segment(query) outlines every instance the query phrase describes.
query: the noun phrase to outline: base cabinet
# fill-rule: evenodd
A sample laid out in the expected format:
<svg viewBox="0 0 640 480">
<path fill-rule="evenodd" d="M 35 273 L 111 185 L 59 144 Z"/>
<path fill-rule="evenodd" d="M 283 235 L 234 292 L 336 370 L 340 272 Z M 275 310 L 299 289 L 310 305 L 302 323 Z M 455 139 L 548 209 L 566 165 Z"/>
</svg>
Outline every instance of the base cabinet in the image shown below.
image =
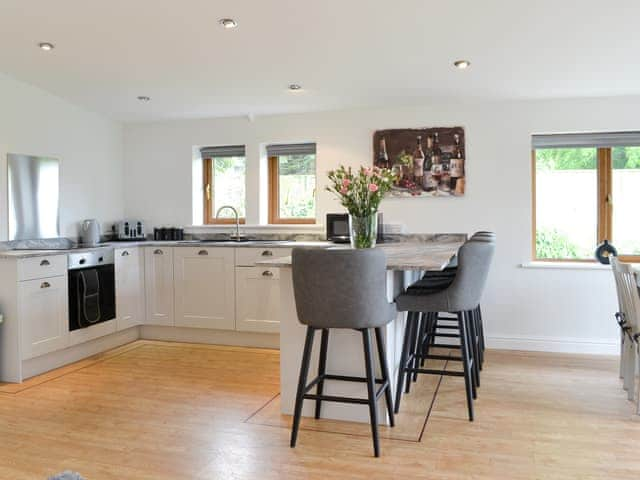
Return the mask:
<svg viewBox="0 0 640 480">
<path fill-rule="evenodd" d="M 170 326 L 174 325 L 174 284 L 173 257 L 174 249 L 169 247 L 144 247 L 145 290 L 146 302 L 146 324 Z"/>
<path fill-rule="evenodd" d="M 68 292 L 67 275 L 18 282 L 18 314 L 21 324 L 21 343 L 23 360 L 32 358 L 65 348 L 69 345 Z"/>
<path fill-rule="evenodd" d="M 235 294 L 234 281 L 235 253 L 233 248 L 225 248 L 183 247 L 174 249 L 175 310 L 175 326 L 201 328 L 232 330 L 235 328 Z"/>
<path fill-rule="evenodd" d="M 114 250 L 115 266 L 116 300 L 116 320 L 117 330 L 123 330 L 144 323 L 144 297 L 145 293 L 144 288 L 144 257 L 141 253 L 141 249 L 137 248 L 119 248 Z"/>
<path fill-rule="evenodd" d="M 236 267 L 236 330 L 267 333 L 279 333 L 280 323 L 280 271 L 276 268 L 248 267 Z"/>
</svg>

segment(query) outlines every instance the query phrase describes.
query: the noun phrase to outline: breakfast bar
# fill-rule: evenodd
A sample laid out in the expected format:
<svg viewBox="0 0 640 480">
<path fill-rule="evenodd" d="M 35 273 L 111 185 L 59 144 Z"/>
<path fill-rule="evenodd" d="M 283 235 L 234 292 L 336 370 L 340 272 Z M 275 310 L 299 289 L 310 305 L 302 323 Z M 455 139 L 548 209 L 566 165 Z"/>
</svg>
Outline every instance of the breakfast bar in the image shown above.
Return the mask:
<svg viewBox="0 0 640 480">
<path fill-rule="evenodd" d="M 464 241 L 466 235 L 423 235 L 407 237 L 400 241 L 380 244 L 376 247 L 384 250 L 387 258 L 387 277 L 386 294 L 389 303 L 409 285 L 420 277 L 424 271 L 441 271 L 448 265 Z M 305 336 L 305 327 L 300 324 L 297 317 L 292 278 L 291 257 L 282 257 L 256 263 L 280 268 L 280 359 L 281 413 L 289 415 L 293 413 L 297 383 Z M 361 376 L 364 369 L 361 338 L 357 332 L 349 330 L 331 331 L 327 362 L 327 372 L 348 376 Z M 399 365 L 406 316 L 401 313 L 383 329 L 386 355 L 392 378 L 395 378 Z M 346 421 L 369 422 L 369 411 L 360 405 L 327 402 L 322 411 L 322 418 L 326 418 Z M 325 393 L 329 395 L 362 397 L 366 398 L 366 384 L 328 381 L 325 386 Z M 317 369 L 319 347 L 317 338 L 311 365 L 311 372 Z M 302 416 L 313 416 L 313 402 L 305 402 Z M 380 423 L 387 423 L 386 417 L 381 413 L 385 411 L 382 397 L 379 401 Z M 395 381 L 390 383 L 395 390 Z"/>
</svg>

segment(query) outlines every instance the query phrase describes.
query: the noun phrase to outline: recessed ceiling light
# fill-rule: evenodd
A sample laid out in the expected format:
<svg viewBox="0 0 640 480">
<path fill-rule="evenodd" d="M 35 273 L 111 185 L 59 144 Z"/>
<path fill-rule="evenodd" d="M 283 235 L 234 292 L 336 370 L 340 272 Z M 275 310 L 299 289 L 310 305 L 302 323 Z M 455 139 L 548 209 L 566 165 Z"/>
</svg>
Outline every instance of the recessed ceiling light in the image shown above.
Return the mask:
<svg viewBox="0 0 640 480">
<path fill-rule="evenodd" d="M 147 102 L 151 100 L 152 99 L 148 96 L 137 96 L 137 99 L 142 102 Z"/>
<path fill-rule="evenodd" d="M 238 25 L 236 21 L 234 19 L 230 18 L 223 18 L 219 20 L 220 25 L 221 25 L 226 29 L 232 29 L 237 27 Z"/>
<path fill-rule="evenodd" d="M 297 84 L 293 83 L 288 86 L 288 89 L 291 91 L 300 91 L 302 88 L 303 87 L 299 84 Z"/>
<path fill-rule="evenodd" d="M 46 42 L 42 42 L 38 44 L 39 48 L 46 51 L 50 51 L 54 49 L 55 47 L 52 43 Z"/>
<path fill-rule="evenodd" d="M 471 62 L 467 60 L 458 60 L 453 63 L 453 64 L 456 68 L 460 69 L 464 69 L 468 68 L 471 64 Z"/>
</svg>

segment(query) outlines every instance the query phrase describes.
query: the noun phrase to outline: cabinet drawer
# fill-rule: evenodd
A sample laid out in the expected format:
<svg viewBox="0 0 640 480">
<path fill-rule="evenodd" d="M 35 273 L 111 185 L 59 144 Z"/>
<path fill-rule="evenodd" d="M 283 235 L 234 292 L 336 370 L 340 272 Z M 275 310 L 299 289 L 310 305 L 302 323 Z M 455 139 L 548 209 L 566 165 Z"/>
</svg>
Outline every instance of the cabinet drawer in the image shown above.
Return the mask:
<svg viewBox="0 0 640 480">
<path fill-rule="evenodd" d="M 248 248 L 236 248 L 236 266 L 254 266 L 257 261 L 272 259 L 289 256 L 292 250 L 291 248 L 275 247 L 265 247 L 255 248 L 252 247 Z"/>
<path fill-rule="evenodd" d="M 67 268 L 67 255 L 56 255 L 36 257 L 20 259 L 17 266 L 18 272 L 18 280 L 21 281 L 65 275 Z"/>
</svg>

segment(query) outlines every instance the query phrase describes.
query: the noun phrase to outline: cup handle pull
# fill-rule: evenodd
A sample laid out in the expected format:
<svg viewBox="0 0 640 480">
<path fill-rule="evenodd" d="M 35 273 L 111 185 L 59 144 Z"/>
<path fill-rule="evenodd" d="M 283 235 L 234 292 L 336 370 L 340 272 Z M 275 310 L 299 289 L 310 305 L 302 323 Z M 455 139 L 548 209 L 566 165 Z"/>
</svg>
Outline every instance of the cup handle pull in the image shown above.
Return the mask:
<svg viewBox="0 0 640 480">
<path fill-rule="evenodd" d="M 42 282 L 40 287 L 41 289 L 48 288 L 51 286 L 50 283 L 45 281 L 46 282 Z"/>
<path fill-rule="evenodd" d="M 264 250 L 266 251 L 263 251 L 261 255 L 264 256 L 273 256 L 273 252 L 269 250 Z"/>
<path fill-rule="evenodd" d="M 208 251 L 206 250 L 200 250 L 198 253 L 198 255 L 200 255 L 204 256 L 208 255 Z"/>
<path fill-rule="evenodd" d="M 163 251 L 161 249 L 157 249 L 152 252 L 156 255 L 163 255 Z"/>
<path fill-rule="evenodd" d="M 262 272 L 262 276 L 267 277 L 273 277 L 273 272 L 272 272 L 268 270 Z"/>
<path fill-rule="evenodd" d="M 45 259 L 40 262 L 40 266 L 49 266 L 50 264 L 50 262 L 46 259 Z"/>
<path fill-rule="evenodd" d="M 125 257 L 123 256 L 129 256 L 129 252 L 125 250 L 125 252 L 124 250 L 121 254 L 121 256 Z"/>
</svg>

